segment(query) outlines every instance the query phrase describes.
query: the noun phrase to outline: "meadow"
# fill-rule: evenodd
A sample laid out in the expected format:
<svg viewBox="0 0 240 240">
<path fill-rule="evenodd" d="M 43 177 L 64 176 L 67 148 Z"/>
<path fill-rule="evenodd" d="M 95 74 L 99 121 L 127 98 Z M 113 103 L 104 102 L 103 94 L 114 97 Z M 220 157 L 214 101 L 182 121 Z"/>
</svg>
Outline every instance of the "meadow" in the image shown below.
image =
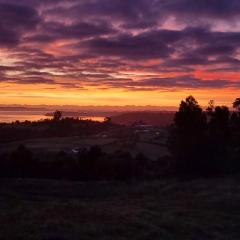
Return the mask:
<svg viewBox="0 0 240 240">
<path fill-rule="evenodd" d="M 185 240 L 192 239 L 209 239 L 226 240 L 239 239 L 240 229 L 240 190 L 239 179 L 229 178 L 210 179 L 199 179 L 191 181 L 168 180 L 145 182 L 137 182 L 133 184 L 120 182 L 90 182 L 86 183 L 78 182 L 40 180 L 1 180 L 0 195 L 0 239 L 19 240 L 67 240 L 84 239 L 88 240 L 95 239 L 106 240 L 110 239 L 119 240 L 131 239 L 135 240 L 148 239 L 181 239 Z"/>
</svg>

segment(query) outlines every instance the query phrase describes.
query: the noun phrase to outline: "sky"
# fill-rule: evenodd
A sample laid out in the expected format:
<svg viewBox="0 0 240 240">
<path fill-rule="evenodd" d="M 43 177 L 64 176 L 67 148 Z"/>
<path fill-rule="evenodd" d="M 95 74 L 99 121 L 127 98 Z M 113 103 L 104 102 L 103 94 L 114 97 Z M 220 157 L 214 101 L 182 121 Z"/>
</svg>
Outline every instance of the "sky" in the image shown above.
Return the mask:
<svg viewBox="0 0 240 240">
<path fill-rule="evenodd" d="M 177 106 L 182 99 L 191 94 L 203 105 L 207 105 L 209 100 L 214 99 L 217 104 L 230 105 L 236 97 L 240 97 L 240 0 L 41 0 L 0 0 L 0 104 L 29 104 L 90 105 L 130 105 Z"/>
</svg>

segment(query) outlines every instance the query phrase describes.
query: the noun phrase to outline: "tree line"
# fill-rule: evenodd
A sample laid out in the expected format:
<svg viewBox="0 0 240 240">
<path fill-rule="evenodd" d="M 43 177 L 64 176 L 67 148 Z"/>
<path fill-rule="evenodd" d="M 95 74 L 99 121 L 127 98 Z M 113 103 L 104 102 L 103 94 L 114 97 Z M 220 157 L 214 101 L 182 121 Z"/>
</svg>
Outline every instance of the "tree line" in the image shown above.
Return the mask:
<svg viewBox="0 0 240 240">
<path fill-rule="evenodd" d="M 9 154 L 4 154 L 0 156 L 0 178 L 32 178 L 57 179 L 80 180 L 86 181 L 97 180 L 118 180 L 131 181 L 137 179 L 141 179 L 152 178 L 154 174 L 154 169 L 156 169 L 152 161 L 142 154 L 138 154 L 134 156 L 127 152 L 123 151 L 117 151 L 113 153 L 106 153 L 98 146 L 93 146 L 88 149 L 80 149 L 76 156 L 66 152 L 62 151 L 57 152 L 54 157 L 50 160 L 39 159 L 33 152 L 24 145 L 20 145 L 18 148 Z"/>
<path fill-rule="evenodd" d="M 234 111 L 230 111 L 228 107 L 224 106 L 215 106 L 213 100 L 210 101 L 208 108 L 204 111 L 193 96 L 188 96 L 186 100 L 181 102 L 178 112 L 176 112 L 174 120 L 169 133 L 168 147 L 172 157 L 172 168 L 176 174 L 186 176 L 207 176 L 207 177 L 226 174 L 234 174 L 240 172 L 240 98 L 237 98 L 233 103 L 233 107 Z"/>
<path fill-rule="evenodd" d="M 19 141 L 29 139 L 39 138 L 58 137 L 85 136 L 93 135 L 112 129 L 118 129 L 121 127 L 111 122 L 111 121 L 107 120 L 103 122 L 99 122 L 90 120 L 84 120 L 76 118 L 61 118 L 61 112 L 57 111 L 54 114 L 53 119 L 48 119 L 31 122 L 31 121 L 20 122 L 18 121 L 11 123 L 0 123 L 0 143 L 5 143 L 15 141 Z"/>
</svg>

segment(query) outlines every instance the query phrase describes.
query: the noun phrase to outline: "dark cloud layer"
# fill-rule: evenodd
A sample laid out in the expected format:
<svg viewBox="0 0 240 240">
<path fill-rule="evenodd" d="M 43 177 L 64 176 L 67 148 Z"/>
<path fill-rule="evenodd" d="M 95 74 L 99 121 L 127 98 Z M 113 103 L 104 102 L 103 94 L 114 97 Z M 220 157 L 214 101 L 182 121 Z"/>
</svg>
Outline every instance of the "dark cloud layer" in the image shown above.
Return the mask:
<svg viewBox="0 0 240 240">
<path fill-rule="evenodd" d="M 85 86 L 120 88 L 135 90 L 151 90 L 165 88 L 212 88 L 239 87 L 238 79 L 223 79 L 214 77 L 205 79 L 193 75 L 197 68 L 208 72 L 239 72 L 240 62 L 240 0 L 174 0 L 170 1 L 160 0 L 48 0 L 41 1 L 33 0 L 0 0 L 0 51 L 5 52 L 0 57 L 9 59 L 5 65 L 0 60 L 0 73 L 1 81 L 29 84 L 35 83 L 57 85 L 67 88 L 81 88 Z M 164 73 L 172 73 L 180 77 L 164 77 Z M 150 72 L 152 77 L 147 76 Z M 134 72 L 139 72 L 135 76 Z"/>
<path fill-rule="evenodd" d="M 33 30 L 40 21 L 40 19 L 36 10 L 35 9 L 28 6 L 16 5 L 9 3 L 4 3 L 0 4 L 0 46 L 4 46 L 15 45 L 19 43 L 22 34 L 26 31 Z"/>
</svg>

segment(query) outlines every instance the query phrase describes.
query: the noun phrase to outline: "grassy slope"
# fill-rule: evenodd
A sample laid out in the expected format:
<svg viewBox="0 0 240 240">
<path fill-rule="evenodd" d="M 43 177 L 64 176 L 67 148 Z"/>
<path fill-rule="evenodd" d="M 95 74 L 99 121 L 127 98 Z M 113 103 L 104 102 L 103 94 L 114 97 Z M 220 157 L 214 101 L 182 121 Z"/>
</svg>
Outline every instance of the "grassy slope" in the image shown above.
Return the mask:
<svg viewBox="0 0 240 240">
<path fill-rule="evenodd" d="M 138 239 L 147 239 L 151 240 L 158 239 L 240 239 L 240 187 L 238 181 L 232 179 L 216 180 L 196 180 L 192 182 L 183 182 L 169 181 L 140 183 L 131 185 L 120 183 L 84 183 L 57 181 L 13 180 L 0 181 L 0 239 L 47 239 L 51 240 L 76 239 L 107 239 L 111 240 Z"/>
<path fill-rule="evenodd" d="M 97 145 L 101 146 L 103 150 L 109 153 L 113 153 L 115 151 L 120 149 L 124 151 L 127 151 L 135 155 L 139 152 L 143 153 L 150 158 L 154 160 L 160 157 L 164 156 L 168 154 L 167 148 L 155 144 L 151 144 L 143 142 L 138 142 L 136 145 L 132 146 L 125 147 L 121 145 L 121 142 L 118 142 L 118 139 L 111 138 L 101 139 L 103 138 L 90 137 L 86 138 L 80 137 L 66 137 L 62 138 L 61 137 L 57 138 L 50 138 L 36 139 L 21 141 L 13 142 L 4 144 L 0 144 L 0 153 L 11 152 L 15 150 L 20 144 L 26 145 L 29 149 L 35 153 L 40 154 L 48 152 L 55 153 L 61 150 L 69 150 L 76 149 L 80 147 L 82 148 L 90 146 Z"/>
</svg>

